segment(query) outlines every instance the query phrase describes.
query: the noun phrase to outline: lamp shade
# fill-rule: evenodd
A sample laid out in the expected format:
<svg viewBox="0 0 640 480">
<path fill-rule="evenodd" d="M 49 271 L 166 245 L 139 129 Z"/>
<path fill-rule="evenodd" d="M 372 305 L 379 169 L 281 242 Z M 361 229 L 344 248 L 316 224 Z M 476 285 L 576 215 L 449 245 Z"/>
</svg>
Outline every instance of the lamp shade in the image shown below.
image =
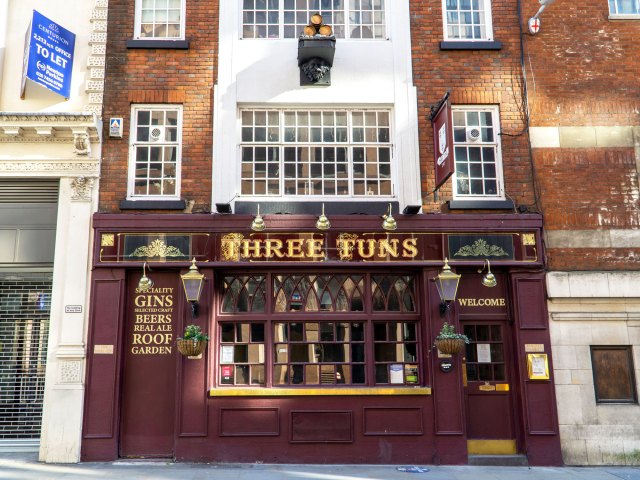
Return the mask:
<svg viewBox="0 0 640 480">
<path fill-rule="evenodd" d="M 459 282 L 461 275 L 453 272 L 448 264 L 448 259 L 445 257 L 445 263 L 441 272 L 435 278 L 436 285 L 441 301 L 445 302 L 450 301 L 454 301 L 456 296 Z"/>
<path fill-rule="evenodd" d="M 195 258 L 194 258 L 188 272 L 181 275 L 182 282 L 186 297 L 188 302 L 198 302 L 200 297 L 204 280 L 204 274 L 202 274 L 198 271 Z"/>
</svg>

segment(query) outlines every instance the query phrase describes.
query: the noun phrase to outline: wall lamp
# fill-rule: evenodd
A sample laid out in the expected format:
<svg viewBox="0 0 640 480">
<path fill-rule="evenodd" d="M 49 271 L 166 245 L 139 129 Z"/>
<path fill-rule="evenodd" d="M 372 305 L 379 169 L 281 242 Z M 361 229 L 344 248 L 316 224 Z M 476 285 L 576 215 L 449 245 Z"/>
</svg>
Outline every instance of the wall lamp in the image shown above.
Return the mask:
<svg viewBox="0 0 640 480">
<path fill-rule="evenodd" d="M 434 279 L 436 283 L 436 287 L 441 300 L 440 311 L 441 316 L 444 316 L 450 308 L 450 302 L 455 301 L 458 287 L 461 275 L 453 272 L 448 264 L 448 259 L 444 258 L 444 265 L 441 271 Z"/>
<path fill-rule="evenodd" d="M 316 228 L 320 230 L 328 230 L 331 226 L 329 219 L 325 216 L 324 206 L 324 202 L 322 205 L 322 212 L 318 219 L 316 223 Z"/>
<path fill-rule="evenodd" d="M 491 272 L 490 267 L 490 262 L 487 258 L 483 264 L 482 268 L 478 269 L 478 273 L 482 273 L 486 264 L 487 268 L 487 272 L 483 278 L 481 282 L 483 286 L 491 288 L 497 286 L 497 280 L 493 273 Z"/>
<path fill-rule="evenodd" d="M 216 209 L 216 213 L 223 214 L 231 214 L 232 212 L 231 204 L 229 203 L 216 203 L 215 205 Z"/>
<path fill-rule="evenodd" d="M 204 274 L 200 273 L 196 265 L 196 260 L 194 256 L 188 272 L 184 274 L 181 274 L 181 277 L 186 298 L 189 303 L 191 303 L 192 311 L 192 318 L 197 318 L 198 312 L 198 303 L 201 293 L 204 280 Z"/>
<path fill-rule="evenodd" d="M 419 213 L 421 209 L 421 205 L 407 205 L 403 210 L 403 214 L 415 215 Z"/>
<path fill-rule="evenodd" d="M 393 218 L 392 213 L 392 206 L 389 202 L 388 213 L 389 214 L 383 215 L 383 219 L 382 228 L 387 231 L 392 231 L 397 229 L 397 224 L 395 219 Z"/>
<path fill-rule="evenodd" d="M 154 283 L 150 278 L 146 276 L 146 272 L 147 262 L 143 262 L 143 275 L 140 279 L 138 283 L 137 289 L 141 292 L 146 292 L 153 287 Z"/>
<path fill-rule="evenodd" d="M 266 226 L 264 221 L 261 215 L 260 214 L 260 206 L 258 203 L 257 210 L 257 214 L 253 221 L 252 222 L 250 228 L 254 231 L 261 231 L 265 230 Z"/>
</svg>

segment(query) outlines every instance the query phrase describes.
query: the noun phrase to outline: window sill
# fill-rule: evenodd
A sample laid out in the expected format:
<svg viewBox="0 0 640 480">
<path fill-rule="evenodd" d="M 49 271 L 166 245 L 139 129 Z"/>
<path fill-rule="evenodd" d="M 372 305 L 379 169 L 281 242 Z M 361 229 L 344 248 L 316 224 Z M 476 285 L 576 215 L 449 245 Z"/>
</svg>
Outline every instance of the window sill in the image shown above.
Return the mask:
<svg viewBox="0 0 640 480">
<path fill-rule="evenodd" d="M 514 203 L 510 200 L 449 200 L 449 208 L 453 210 L 460 209 L 475 209 L 514 210 Z"/>
<path fill-rule="evenodd" d="M 126 47 L 129 49 L 169 49 L 184 50 L 189 49 L 189 40 L 167 40 L 151 39 L 147 40 L 143 39 L 131 39 L 126 41 Z"/>
<path fill-rule="evenodd" d="M 610 14 L 608 17 L 609 20 L 640 20 L 640 13 L 638 14 Z"/>
<path fill-rule="evenodd" d="M 184 210 L 186 206 L 186 202 L 182 200 L 121 200 L 118 207 L 122 210 Z"/>
<path fill-rule="evenodd" d="M 498 41 L 440 41 L 440 49 L 443 50 L 501 50 L 502 46 L 502 43 Z"/>
<path fill-rule="evenodd" d="M 228 388 L 222 387 L 209 390 L 209 397 L 251 396 L 264 397 L 297 396 L 356 396 L 379 395 L 431 395 L 432 391 L 431 387 L 372 387 L 356 388 L 358 387 L 332 388 L 279 388 L 275 387 L 271 388 L 266 387 L 262 388 L 251 387 L 245 388 L 232 387 Z"/>
</svg>

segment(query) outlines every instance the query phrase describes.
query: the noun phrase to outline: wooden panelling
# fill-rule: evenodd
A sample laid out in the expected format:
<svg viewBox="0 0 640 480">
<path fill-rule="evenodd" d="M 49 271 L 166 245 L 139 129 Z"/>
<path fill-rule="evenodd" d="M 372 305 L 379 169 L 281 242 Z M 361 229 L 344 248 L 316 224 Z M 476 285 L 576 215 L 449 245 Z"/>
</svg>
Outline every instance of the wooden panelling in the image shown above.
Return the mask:
<svg viewBox="0 0 640 480">
<path fill-rule="evenodd" d="M 280 434 L 279 423 L 279 409 L 275 407 L 273 408 L 220 408 L 219 436 L 276 436 Z"/>
<path fill-rule="evenodd" d="M 363 414 L 364 420 L 363 431 L 364 435 L 420 435 L 424 434 L 422 408 L 369 408 L 365 407 Z"/>
<path fill-rule="evenodd" d="M 353 424 L 351 411 L 291 411 L 291 443 L 351 443 L 353 440 Z"/>
</svg>

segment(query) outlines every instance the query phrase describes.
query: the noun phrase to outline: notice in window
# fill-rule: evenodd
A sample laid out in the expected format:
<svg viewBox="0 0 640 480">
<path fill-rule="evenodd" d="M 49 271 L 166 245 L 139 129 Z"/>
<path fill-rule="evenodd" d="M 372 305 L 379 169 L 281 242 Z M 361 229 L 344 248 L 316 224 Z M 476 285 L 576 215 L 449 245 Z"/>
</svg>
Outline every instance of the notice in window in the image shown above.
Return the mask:
<svg viewBox="0 0 640 480">
<path fill-rule="evenodd" d="M 404 384 L 403 371 L 403 366 L 400 364 L 390 364 L 390 384 Z"/>
<path fill-rule="evenodd" d="M 220 380 L 221 384 L 233 384 L 233 366 L 229 365 L 223 365 L 225 366 L 221 366 L 221 378 Z"/>
<path fill-rule="evenodd" d="M 478 343 L 477 346 L 477 363 L 491 363 L 491 359 L 490 344 L 482 344 Z"/>
<path fill-rule="evenodd" d="M 418 382 L 418 365 L 414 365 L 408 364 L 409 365 L 405 365 L 405 375 L 406 383 L 409 384 L 417 384 Z"/>
<path fill-rule="evenodd" d="M 221 358 L 220 363 L 225 364 L 233 363 L 234 355 L 234 346 L 232 345 L 230 346 L 222 346 L 221 349 Z"/>
</svg>

